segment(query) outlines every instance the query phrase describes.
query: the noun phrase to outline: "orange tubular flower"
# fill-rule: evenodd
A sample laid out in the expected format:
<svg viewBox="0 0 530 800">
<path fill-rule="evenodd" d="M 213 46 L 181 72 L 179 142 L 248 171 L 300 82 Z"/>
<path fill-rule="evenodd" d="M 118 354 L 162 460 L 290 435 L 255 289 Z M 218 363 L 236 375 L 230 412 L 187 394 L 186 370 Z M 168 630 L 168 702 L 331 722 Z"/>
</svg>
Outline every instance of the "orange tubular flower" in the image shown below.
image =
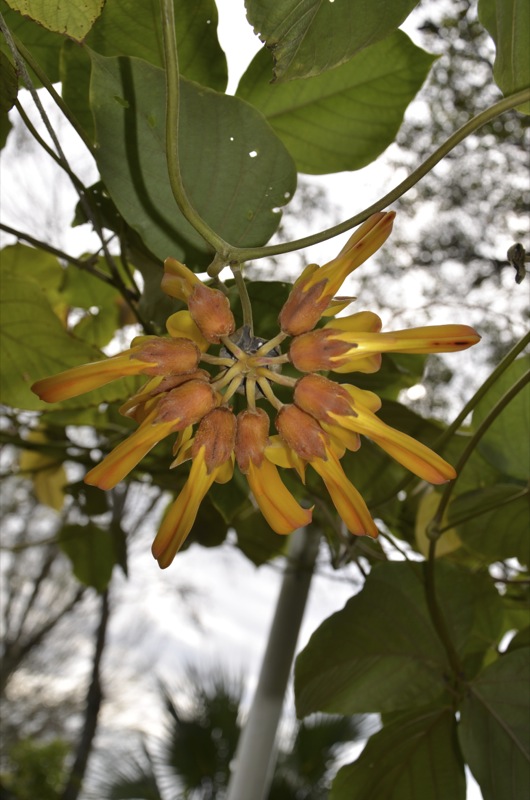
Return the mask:
<svg viewBox="0 0 530 800">
<path fill-rule="evenodd" d="M 409 436 L 388 426 L 372 412 L 378 408 L 376 395 L 350 386 L 342 386 L 322 376 L 313 374 L 302 377 L 295 387 L 294 396 L 295 404 L 316 419 L 366 436 L 374 441 L 395 459 L 421 478 L 435 484 L 447 482 L 456 476 L 454 469 L 443 459 L 427 447 Z"/>
<path fill-rule="evenodd" d="M 382 246 L 391 233 L 395 212 L 373 214 L 350 238 L 337 257 L 322 267 L 313 264 L 308 266 L 294 285 L 290 294 L 280 313 L 279 322 L 282 331 L 291 336 L 296 336 L 312 329 L 331 303 L 334 296 L 347 276 Z"/>
<path fill-rule="evenodd" d="M 217 397 L 211 386 L 203 381 L 191 380 L 161 396 L 135 432 L 119 445 L 85 476 L 85 482 L 103 489 L 111 489 L 124 478 L 157 443 L 167 436 L 197 422 L 217 405 Z"/>
<path fill-rule="evenodd" d="M 460 350 L 475 344 L 480 337 L 466 325 L 444 325 L 381 333 L 381 319 L 369 310 L 330 321 L 313 331 L 322 316 L 328 318 L 342 311 L 355 298 L 335 297 L 344 279 L 383 244 L 392 230 L 394 212 L 374 214 L 354 233 L 338 256 L 323 266 L 309 265 L 295 283 L 279 315 L 280 331 L 268 341 L 255 336 L 249 323 L 238 329 L 225 294 L 204 284 L 189 268 L 172 258 L 165 259 L 162 289 L 187 304 L 188 309 L 174 312 L 165 323 L 169 337 L 146 336 L 135 339 L 127 351 L 100 361 L 74 368 L 37 382 L 32 389 L 46 402 L 64 401 L 127 375 L 145 375 L 146 383 L 121 405 L 120 412 L 139 426 L 84 477 L 86 482 L 104 489 L 112 488 L 138 465 L 142 458 L 163 438 L 173 434 L 174 467 L 191 458 L 189 478 L 165 516 L 151 549 L 161 568 L 168 566 L 192 529 L 201 502 L 213 484 L 231 480 L 235 463 L 247 480 L 257 506 L 273 530 L 282 535 L 311 523 L 313 508 L 303 508 L 282 481 L 277 467 L 295 470 L 304 484 L 308 464 L 321 477 L 339 515 L 353 534 L 377 537 L 377 528 L 364 501 L 343 470 L 340 461 L 346 450 L 357 451 L 364 435 L 421 478 L 437 484 L 454 478 L 453 468 L 423 444 L 385 424 L 376 414 L 382 403 L 376 395 L 347 384 L 339 384 L 315 373 L 322 371 L 375 373 L 385 352 L 436 353 Z M 258 404 L 269 402 L 276 411 L 277 434 L 269 436 L 269 416 Z M 275 395 L 276 386 L 293 390 L 293 402 L 286 404 Z M 287 360 L 299 373 L 299 379 L 280 373 Z M 241 394 L 246 397 L 246 409 L 233 413 L 235 396 L 240 408 Z M 287 353 L 279 350 L 287 337 L 292 337 Z M 215 354 L 208 352 L 211 345 L 221 345 Z"/>
<path fill-rule="evenodd" d="M 260 409 L 253 411 L 245 410 L 237 416 L 237 429 L 235 453 L 238 465 L 242 473 L 245 474 L 257 504 L 266 520 L 274 531 L 279 534 L 287 534 L 310 523 L 312 518 L 311 510 L 302 508 L 280 479 L 276 466 L 267 459 L 265 452 L 269 439 L 269 419 L 267 413 Z"/>
<path fill-rule="evenodd" d="M 205 286 L 196 275 L 184 265 L 172 258 L 168 258 L 164 263 L 164 276 L 162 280 L 162 288 L 169 295 L 183 300 L 187 303 L 191 316 L 204 337 L 210 343 L 219 343 L 222 336 L 228 336 L 235 332 L 235 321 L 226 296 L 219 290 Z"/>
<path fill-rule="evenodd" d="M 296 369 L 305 372 L 311 372 L 321 370 L 332 370 L 338 372 L 376 372 L 381 362 L 381 353 L 392 352 L 421 354 L 459 351 L 466 349 L 480 341 L 480 337 L 473 328 L 465 325 L 450 325 L 428 326 L 397 331 L 380 333 L 381 322 L 378 316 L 370 312 L 361 312 L 350 317 L 341 318 L 327 324 L 323 328 L 297 336 L 291 343 L 289 357 Z"/>
<path fill-rule="evenodd" d="M 58 402 L 78 396 L 122 377 L 134 375 L 176 375 L 189 373 L 196 369 L 201 354 L 195 343 L 186 339 L 166 339 L 153 337 L 139 337 L 134 340 L 130 349 L 118 355 L 99 361 L 72 368 L 56 375 L 36 382 L 31 388 L 39 397 L 47 402 Z"/>
<path fill-rule="evenodd" d="M 331 448 L 330 438 L 315 418 L 295 405 L 285 405 L 279 413 L 276 422 L 277 429 L 287 446 L 291 449 L 303 460 L 308 462 L 322 478 L 337 510 L 350 532 L 357 535 L 377 536 L 377 530 L 366 505 L 362 497 L 345 475 L 337 457 Z"/>
<path fill-rule="evenodd" d="M 189 477 L 183 489 L 165 516 L 159 531 L 152 545 L 152 553 L 162 569 L 168 567 L 188 535 L 196 518 L 200 504 L 215 480 L 222 482 L 226 479 L 226 466 L 230 477 L 232 469 L 236 427 L 236 420 L 232 411 L 226 408 L 217 408 L 205 415 L 201 421 L 191 448 L 192 465 Z"/>
</svg>

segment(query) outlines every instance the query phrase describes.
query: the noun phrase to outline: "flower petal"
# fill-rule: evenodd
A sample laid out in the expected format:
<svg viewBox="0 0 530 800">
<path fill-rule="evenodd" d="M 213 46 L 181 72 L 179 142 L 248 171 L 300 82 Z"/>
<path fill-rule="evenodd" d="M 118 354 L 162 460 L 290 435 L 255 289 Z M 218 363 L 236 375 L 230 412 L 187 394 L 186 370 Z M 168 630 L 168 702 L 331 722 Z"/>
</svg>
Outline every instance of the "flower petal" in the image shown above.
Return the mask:
<svg viewBox="0 0 530 800">
<path fill-rule="evenodd" d="M 444 483 L 453 479 L 456 475 L 454 468 L 432 450 L 412 437 L 391 427 L 367 410 L 356 405 L 357 416 L 341 416 L 331 413 L 337 424 L 355 431 L 370 438 L 396 460 L 419 477 L 431 483 L 436 484 Z"/>
<path fill-rule="evenodd" d="M 126 376 L 141 374 L 146 365 L 143 361 L 131 357 L 130 351 L 116 356 L 72 368 L 53 376 L 42 379 L 33 384 L 32 391 L 46 402 L 53 403 L 69 399 L 101 387 L 113 381 Z"/>
<path fill-rule="evenodd" d="M 328 449 L 328 460 L 314 459 L 310 464 L 322 478 L 338 513 L 350 532 L 356 535 L 367 535 L 375 538 L 378 534 L 377 529 L 363 498 L 346 476 L 338 459 L 332 451 Z"/>
<path fill-rule="evenodd" d="M 268 523 L 275 532 L 282 535 L 290 533 L 298 528 L 308 525 L 312 519 L 312 510 L 302 508 L 280 478 L 277 468 L 265 458 L 258 468 L 251 460 L 247 474 L 247 479 L 257 504 Z"/>
<path fill-rule="evenodd" d="M 278 435 L 274 435 L 269 438 L 269 443 L 264 452 L 267 459 L 276 465 L 287 469 L 291 468 L 296 470 L 302 482 L 305 483 L 305 473 L 306 463 L 292 450 L 288 446 Z"/>
<path fill-rule="evenodd" d="M 201 352 L 205 352 L 208 348 L 209 344 L 194 321 L 189 311 L 185 310 L 181 310 L 171 315 L 166 321 L 166 328 L 170 336 L 174 338 L 186 338 L 192 340 L 199 348 Z"/>
<path fill-rule="evenodd" d="M 161 525 L 152 546 L 152 552 L 160 567 L 164 569 L 169 566 L 193 527 L 201 502 L 215 480 L 216 470 L 208 474 L 205 462 L 205 450 L 203 446 L 193 461 L 188 479 L 180 493 L 164 517 Z"/>
<path fill-rule="evenodd" d="M 156 415 L 156 407 L 138 429 L 109 453 L 104 459 L 85 475 L 84 482 L 105 490 L 111 489 L 127 476 L 149 451 L 160 441 L 172 431 L 172 423 L 154 424 L 152 421 Z"/>
<path fill-rule="evenodd" d="M 195 285 L 202 283 L 198 277 L 188 268 L 185 265 L 173 258 L 169 257 L 164 262 L 164 273 L 161 284 L 162 290 L 167 294 L 183 301 L 187 303 L 189 297 Z"/>
</svg>

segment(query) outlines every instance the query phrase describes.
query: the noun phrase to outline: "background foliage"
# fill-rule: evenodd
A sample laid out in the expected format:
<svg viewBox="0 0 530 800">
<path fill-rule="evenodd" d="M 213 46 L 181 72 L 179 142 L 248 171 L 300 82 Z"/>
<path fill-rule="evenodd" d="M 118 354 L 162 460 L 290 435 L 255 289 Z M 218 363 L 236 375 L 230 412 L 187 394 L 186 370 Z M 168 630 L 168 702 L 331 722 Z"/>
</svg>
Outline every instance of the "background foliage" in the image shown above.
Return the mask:
<svg viewBox="0 0 530 800">
<path fill-rule="evenodd" d="M 389 322 L 469 321 L 485 336 L 478 356 L 463 358 L 385 357 L 381 371 L 357 382 L 385 398 L 381 418 L 435 448 L 457 467 L 458 479 L 436 490 L 412 477 L 369 443 L 343 460 L 347 474 L 363 493 L 382 533 L 377 543 L 347 536 L 318 483 L 307 484 L 323 536 L 321 556 L 339 574 L 356 574 L 355 592 L 345 606 L 322 623 L 296 661 L 296 710 L 301 719 L 315 712 L 337 715 L 313 729 L 308 722 L 283 750 L 278 769 L 278 797 L 329 797 L 333 800 L 409 800 L 413 797 L 465 798 L 467 764 L 487 800 L 524 797 L 530 784 L 528 562 L 530 438 L 527 283 L 517 284 L 505 250 L 528 235 L 528 100 L 465 138 L 440 164 L 394 204 L 407 224 L 398 226 L 392 250 L 360 274 L 351 290 Z M 24 125 L 45 158 L 52 158 L 76 191 L 67 212 L 79 244 L 66 247 L 63 232 L 39 223 L 41 199 L 30 196 L 24 218 L 8 212 L 0 270 L 2 285 L 0 327 L 4 510 L 4 688 L 7 716 L 1 797 L 30 797 L 41 774 L 46 774 L 48 796 L 69 800 L 94 789 L 86 774 L 104 701 L 100 666 L 108 641 L 109 595 L 143 527 L 153 524 L 185 477 L 168 473 L 169 447 L 161 443 L 125 483 L 106 495 L 82 483 L 84 473 L 131 430 L 116 408 L 135 384 L 125 380 L 49 408 L 28 389 L 35 380 L 120 349 L 137 331 L 160 332 L 168 315 L 179 308 L 159 291 L 163 259 L 170 254 L 203 273 L 214 252 L 178 209 L 166 167 L 165 77 L 159 4 L 127 0 L 0 3 L 6 34 L 1 46 L 0 140 L 7 153 Z M 217 9 L 213 0 L 174 0 L 182 84 L 180 140 L 183 179 L 192 204 L 218 235 L 239 248 L 277 244 L 273 259 L 252 261 L 246 272 L 259 336 L 270 337 L 293 276 L 284 265 L 282 242 L 325 228 L 307 176 L 357 170 L 376 161 L 390 168 L 390 185 L 409 172 L 474 114 L 530 84 L 530 18 L 524 0 L 456 0 L 446 6 L 415 2 L 246 0 L 247 19 L 265 45 L 246 68 L 234 95 L 226 95 L 227 63 L 217 38 Z M 285 544 L 255 511 L 242 480 L 213 489 L 201 509 L 187 546 L 217 547 L 228 539 L 258 567 L 282 555 Z M 91 619 L 93 646 L 84 677 L 86 689 L 38 702 L 27 685 L 51 692 L 54 657 L 75 660 L 65 646 L 84 617 Z M 222 798 L 237 734 L 238 701 L 216 726 L 230 743 L 177 790 Z M 121 789 L 106 788 L 109 797 L 166 797 L 151 741 L 142 741 L 132 759 L 141 770 L 123 771 Z M 335 745 L 355 736 L 346 718 L 361 713 L 379 714 L 381 723 L 356 759 L 337 770 Z M 202 749 L 171 699 L 165 696 L 166 711 L 190 752 Z M 64 153 L 74 130 L 85 145 L 84 165 L 74 164 Z M 50 98 L 63 117 L 42 109 L 51 131 L 30 111 L 36 98 Z M 351 216 L 365 206 L 354 189 L 348 201 Z M 236 314 L 240 312 L 234 284 L 226 283 Z M 44 202 L 53 218 L 55 206 L 52 185 Z M 307 765 L 319 750 L 322 757 L 313 773 Z M 194 700 L 196 710 L 211 696 L 200 692 Z"/>
</svg>

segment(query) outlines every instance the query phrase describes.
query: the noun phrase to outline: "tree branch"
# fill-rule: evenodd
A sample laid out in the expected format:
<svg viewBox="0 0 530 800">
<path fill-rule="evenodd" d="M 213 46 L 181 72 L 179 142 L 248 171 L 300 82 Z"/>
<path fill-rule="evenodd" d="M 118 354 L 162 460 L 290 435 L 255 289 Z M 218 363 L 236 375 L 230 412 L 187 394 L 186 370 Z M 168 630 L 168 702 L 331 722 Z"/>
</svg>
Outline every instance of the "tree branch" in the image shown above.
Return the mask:
<svg viewBox="0 0 530 800">
<path fill-rule="evenodd" d="M 87 694 L 84 722 L 77 748 L 75 759 L 66 785 L 61 796 L 61 800 L 76 800 L 81 790 L 83 780 L 97 727 L 99 713 L 103 698 L 101 683 L 101 663 L 103 654 L 110 611 L 108 589 L 101 595 L 101 607 L 99 624 L 97 630 L 90 685 Z"/>
</svg>

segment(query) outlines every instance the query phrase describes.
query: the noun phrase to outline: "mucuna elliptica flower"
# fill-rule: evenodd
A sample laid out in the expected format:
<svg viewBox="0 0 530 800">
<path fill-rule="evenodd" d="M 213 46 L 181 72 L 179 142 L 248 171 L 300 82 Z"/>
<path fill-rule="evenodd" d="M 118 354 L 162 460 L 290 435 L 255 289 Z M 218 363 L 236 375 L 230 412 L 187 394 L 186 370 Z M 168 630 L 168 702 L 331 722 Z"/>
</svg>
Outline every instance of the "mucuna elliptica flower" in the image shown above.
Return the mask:
<svg viewBox="0 0 530 800">
<path fill-rule="evenodd" d="M 453 468 L 425 445 L 384 423 L 376 414 L 382 403 L 376 395 L 349 384 L 340 384 L 319 372 L 373 372 L 380 368 L 382 353 L 434 353 L 459 351 L 477 343 L 481 337 L 466 325 L 441 325 L 381 333 L 381 319 L 369 310 L 339 318 L 332 317 L 349 303 L 335 296 L 346 277 L 384 244 L 392 229 L 394 212 L 373 214 L 351 237 L 337 257 L 323 266 L 309 265 L 295 283 L 279 315 L 279 334 L 269 341 L 256 337 L 246 324 L 238 330 L 226 295 L 208 286 L 184 265 L 169 257 L 164 264 L 163 291 L 187 304 L 188 310 L 175 313 L 167 321 L 168 337 L 137 337 L 127 351 L 100 361 L 78 367 L 34 383 L 33 390 L 45 401 L 59 403 L 127 375 L 146 375 L 147 381 L 119 410 L 139 424 L 137 429 L 85 475 L 86 482 L 107 490 L 127 476 L 159 441 L 175 434 L 173 468 L 191 459 L 189 478 L 166 514 L 153 544 L 153 554 L 163 569 L 170 564 L 192 528 L 201 502 L 214 482 L 229 482 L 236 467 L 246 478 L 256 504 L 273 530 L 282 535 L 311 523 L 313 509 L 302 506 L 283 482 L 277 467 L 295 470 L 303 482 L 308 466 L 321 477 L 339 515 L 352 534 L 376 537 L 378 530 L 362 497 L 346 476 L 340 461 L 346 450 L 356 451 L 366 436 L 419 477 L 433 483 L 442 483 L 456 477 Z M 284 403 L 275 395 L 274 386 L 292 388 L 292 402 Z M 280 374 L 287 361 L 301 374 L 298 378 Z M 247 407 L 235 413 L 233 400 L 243 394 Z M 271 419 L 260 403 L 270 404 L 276 433 L 271 433 Z M 288 352 L 281 354 L 280 345 L 290 338 Z M 220 348 L 216 354 L 208 352 L 212 344 Z M 331 319 L 315 330 L 321 318 Z"/>
</svg>

